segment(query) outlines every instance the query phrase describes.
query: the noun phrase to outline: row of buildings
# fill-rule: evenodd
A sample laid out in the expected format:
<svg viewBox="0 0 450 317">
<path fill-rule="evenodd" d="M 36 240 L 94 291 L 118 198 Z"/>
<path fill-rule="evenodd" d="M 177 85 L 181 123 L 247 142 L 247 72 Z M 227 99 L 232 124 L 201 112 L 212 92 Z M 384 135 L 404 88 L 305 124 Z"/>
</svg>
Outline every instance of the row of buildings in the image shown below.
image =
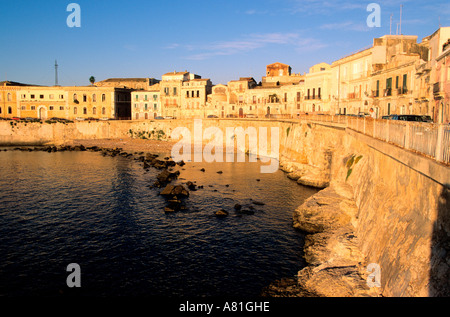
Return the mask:
<svg viewBox="0 0 450 317">
<path fill-rule="evenodd" d="M 306 113 L 335 114 L 353 114 L 368 113 L 372 108 L 378 117 L 393 114 L 411 114 L 430 115 L 436 123 L 450 123 L 450 27 L 442 27 L 419 43 L 417 36 L 389 35 L 374 39 L 370 47 L 351 54 L 331 63 L 320 63 L 311 67 L 306 74 L 295 74 L 289 65 L 278 63 L 267 65 L 265 75 L 259 83 L 252 77 L 245 77 L 223 84 L 213 85 L 211 80 L 189 72 L 171 72 L 163 75 L 161 80 L 152 78 L 112 78 L 84 87 L 46 87 L 7 82 L 0 83 L 0 117 L 15 117 L 84 119 L 82 118 L 149 120 L 159 116 L 181 118 L 204 118 L 209 116 L 226 117 L 267 117 L 294 118 Z"/>
</svg>

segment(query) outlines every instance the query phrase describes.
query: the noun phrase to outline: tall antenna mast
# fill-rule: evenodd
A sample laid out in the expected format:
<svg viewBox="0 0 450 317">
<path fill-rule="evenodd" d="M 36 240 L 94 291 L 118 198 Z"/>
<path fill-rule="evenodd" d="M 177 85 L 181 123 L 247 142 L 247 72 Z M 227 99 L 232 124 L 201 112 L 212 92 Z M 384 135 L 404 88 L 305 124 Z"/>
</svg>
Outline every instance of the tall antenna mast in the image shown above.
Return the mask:
<svg viewBox="0 0 450 317">
<path fill-rule="evenodd" d="M 58 67 L 57 60 L 55 60 L 55 86 L 58 86 L 58 70 L 57 72 Z"/>
<path fill-rule="evenodd" d="M 390 35 L 392 35 L 392 26 L 393 14 L 391 14 L 390 19 Z"/>
<path fill-rule="evenodd" d="M 401 36 L 402 34 L 402 29 L 401 31 L 402 23 L 402 11 L 403 5 L 400 5 L 400 32 L 399 32 Z"/>
</svg>

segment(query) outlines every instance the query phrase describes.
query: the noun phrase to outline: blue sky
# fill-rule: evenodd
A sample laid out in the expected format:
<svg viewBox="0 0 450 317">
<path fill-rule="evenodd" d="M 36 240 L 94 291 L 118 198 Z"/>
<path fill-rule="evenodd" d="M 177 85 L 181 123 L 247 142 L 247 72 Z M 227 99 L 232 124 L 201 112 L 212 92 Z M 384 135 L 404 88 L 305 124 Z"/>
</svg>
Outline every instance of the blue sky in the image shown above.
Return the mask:
<svg viewBox="0 0 450 317">
<path fill-rule="evenodd" d="M 59 85 L 88 85 L 90 76 L 95 76 L 98 81 L 112 77 L 153 77 L 159 79 L 166 72 L 186 70 L 212 80 L 213 84 L 223 84 L 240 77 L 253 77 L 259 82 L 264 74 L 266 65 L 275 62 L 290 64 L 294 73 L 306 73 L 312 65 L 322 62 L 330 63 L 346 55 L 371 45 L 374 38 L 389 34 L 392 14 L 392 34 L 396 34 L 398 23 L 400 19 L 400 5 L 403 5 L 402 24 L 402 33 L 406 35 L 418 35 L 418 42 L 438 29 L 439 25 L 450 26 L 450 4 L 447 0 L 425 1 L 408 0 L 358 1 L 341 0 L 333 1 L 307 0 L 193 0 L 189 1 L 173 0 L 148 1 L 84 0 L 74 0 L 12 1 L 0 0 L 0 81 L 5 79 L 27 83 L 45 85 L 54 85 L 54 61 L 59 60 Z M 69 28 L 65 22 L 70 13 L 65 10 L 70 2 L 79 3 L 81 10 L 81 28 Z M 367 5 L 374 2 L 381 6 L 381 28 L 369 28 L 365 22 L 368 16 Z"/>
</svg>

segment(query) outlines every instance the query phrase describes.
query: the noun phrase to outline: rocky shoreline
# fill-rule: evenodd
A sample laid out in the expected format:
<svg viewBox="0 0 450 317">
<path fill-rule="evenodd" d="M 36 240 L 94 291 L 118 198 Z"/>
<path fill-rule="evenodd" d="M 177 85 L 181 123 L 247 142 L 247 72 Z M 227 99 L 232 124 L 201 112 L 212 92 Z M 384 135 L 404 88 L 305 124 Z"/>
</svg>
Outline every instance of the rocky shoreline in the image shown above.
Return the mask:
<svg viewBox="0 0 450 317">
<path fill-rule="evenodd" d="M 78 152 L 86 151 L 97 152 L 104 156 L 114 157 L 119 156 L 137 161 L 142 163 L 143 169 L 148 171 L 151 168 L 159 170 L 155 182 L 147 187 L 154 189 L 160 190 L 158 194 L 165 198 L 166 202 L 166 206 L 163 211 L 166 213 L 173 213 L 186 210 L 185 201 L 189 196 L 191 191 L 203 189 L 203 185 L 197 185 L 195 181 L 186 181 L 181 184 L 173 184 L 180 176 L 180 170 L 186 164 L 183 161 L 175 162 L 168 156 L 174 143 L 165 141 L 128 139 L 109 139 L 107 140 L 76 140 L 70 144 L 56 145 L 32 146 L 13 146 L 0 148 L 0 151 L 13 151 L 32 152 L 37 151 L 50 153 L 71 151 Z M 251 204 L 242 206 L 237 202 L 232 210 L 236 216 L 251 215 L 255 214 L 255 206 L 264 205 L 263 202 L 255 201 L 250 198 Z M 211 216 L 220 218 L 228 216 L 231 211 L 220 209 L 213 212 Z M 203 167 L 200 171 L 204 172 L 206 171 Z M 222 171 L 215 172 L 221 174 Z"/>
<path fill-rule="evenodd" d="M 380 297 L 380 289 L 368 286 L 367 281 L 369 273 L 366 269 L 365 259 L 358 247 L 358 238 L 355 233 L 358 209 L 353 196 L 353 189 L 349 184 L 340 182 L 330 182 L 329 171 L 294 162 L 283 162 L 280 169 L 287 173 L 287 177 L 302 185 L 318 188 L 320 191 L 308 199 L 293 212 L 293 227 L 306 234 L 304 249 L 304 256 L 307 266 L 299 271 L 296 278 L 287 278 L 276 281 L 263 290 L 262 295 L 271 297 Z"/>
</svg>

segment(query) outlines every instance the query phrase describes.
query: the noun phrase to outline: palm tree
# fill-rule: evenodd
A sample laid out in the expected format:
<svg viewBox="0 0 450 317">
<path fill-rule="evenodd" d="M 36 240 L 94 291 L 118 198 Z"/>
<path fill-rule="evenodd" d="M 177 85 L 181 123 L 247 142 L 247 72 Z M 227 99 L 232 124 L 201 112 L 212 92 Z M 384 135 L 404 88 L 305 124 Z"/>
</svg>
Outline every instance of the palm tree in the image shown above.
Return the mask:
<svg viewBox="0 0 450 317">
<path fill-rule="evenodd" d="M 92 75 L 89 79 L 90 82 L 93 86 L 95 82 L 95 77 L 93 76 Z"/>
</svg>

